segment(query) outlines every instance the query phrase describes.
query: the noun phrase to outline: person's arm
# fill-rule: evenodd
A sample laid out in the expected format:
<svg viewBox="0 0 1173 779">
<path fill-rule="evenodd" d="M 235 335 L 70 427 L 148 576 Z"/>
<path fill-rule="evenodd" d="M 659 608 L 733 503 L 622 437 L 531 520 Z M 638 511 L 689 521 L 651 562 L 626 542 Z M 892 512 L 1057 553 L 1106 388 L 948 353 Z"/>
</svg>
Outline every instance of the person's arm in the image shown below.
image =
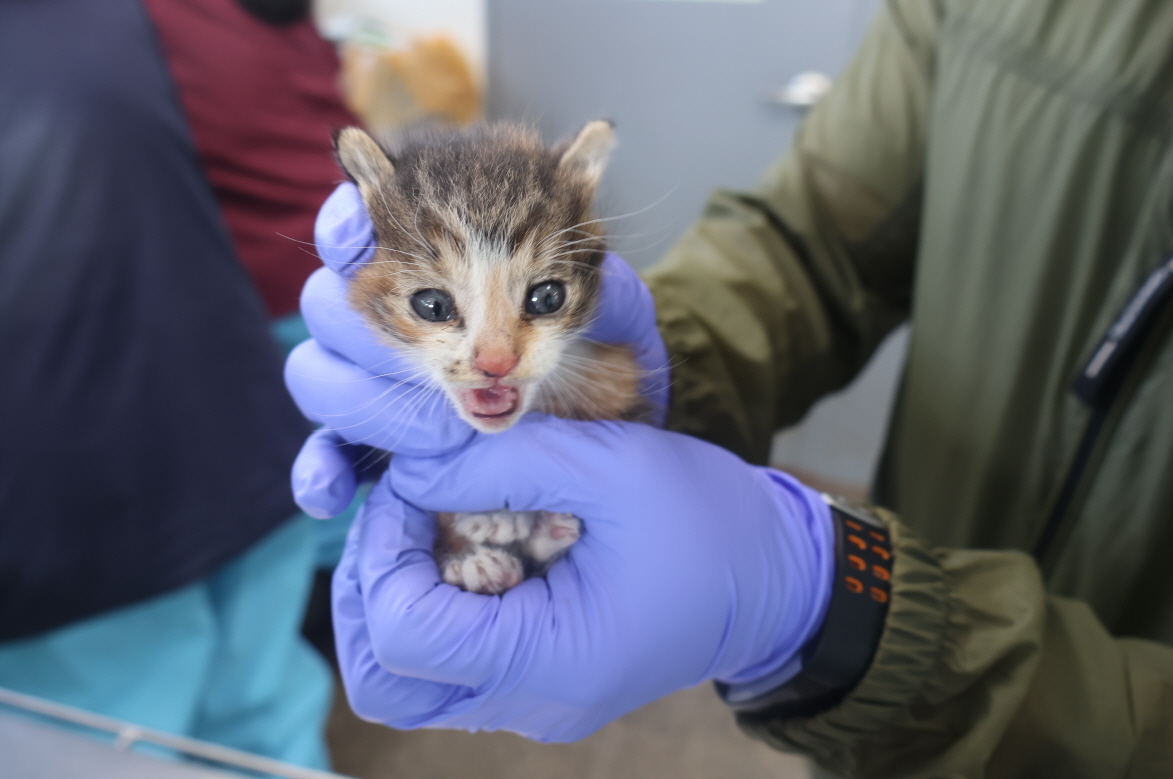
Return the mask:
<svg viewBox="0 0 1173 779">
<path fill-rule="evenodd" d="M 864 678 L 839 705 L 811 717 L 781 719 L 766 714 L 740 714 L 742 729 L 779 749 L 806 753 L 823 765 L 849 777 L 1093 777 L 1114 776 L 1149 777 L 1173 775 L 1173 648 L 1147 641 L 1112 638 L 1084 603 L 1046 594 L 1037 567 L 1027 554 L 1004 551 L 930 550 L 887 514 L 894 554 L 889 612 L 878 650 Z"/>
<path fill-rule="evenodd" d="M 791 150 L 751 193 L 717 192 L 699 220 L 664 258 L 644 275 L 656 299 L 659 322 L 673 365 L 669 427 L 722 445 L 753 462 L 765 462 L 773 432 L 798 420 L 818 397 L 850 382 L 886 334 L 907 317 L 919 222 L 925 134 L 938 21 L 935 2 L 891 2 L 877 20 L 856 57 L 800 128 Z"/>
<path fill-rule="evenodd" d="M 765 461 L 773 432 L 799 418 L 819 396 L 848 382 L 887 333 L 908 313 L 917 243 L 927 122 L 941 4 L 922 1 L 889 0 L 853 62 L 803 125 L 791 150 L 751 193 L 718 192 L 700 220 L 645 278 L 656 298 L 659 322 L 674 370 L 668 427 L 719 443 L 756 463 Z M 929 550 L 889 515 L 895 551 L 891 605 L 879 648 L 864 679 L 840 704 L 815 716 L 800 718 L 739 714 L 745 730 L 780 749 L 803 752 L 847 776 L 1173 776 L 1173 650 L 1160 644 L 1112 638 L 1084 603 L 1046 595 L 1038 569 L 1025 553 Z"/>
</svg>

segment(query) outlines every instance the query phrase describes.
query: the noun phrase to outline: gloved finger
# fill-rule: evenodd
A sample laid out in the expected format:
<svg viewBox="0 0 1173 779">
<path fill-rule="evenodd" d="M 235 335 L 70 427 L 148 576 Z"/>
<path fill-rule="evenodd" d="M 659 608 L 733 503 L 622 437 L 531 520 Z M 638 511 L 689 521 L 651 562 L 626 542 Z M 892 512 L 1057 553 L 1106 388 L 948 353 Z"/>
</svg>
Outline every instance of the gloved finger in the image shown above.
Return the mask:
<svg viewBox="0 0 1173 779">
<path fill-rule="evenodd" d="M 388 476 L 395 491 L 412 504 L 431 511 L 481 512 L 507 508 L 514 511 L 543 510 L 575 514 L 585 521 L 592 521 L 591 529 L 599 529 L 610 520 L 606 517 L 589 517 L 585 514 L 596 504 L 599 485 L 615 490 L 633 475 L 614 467 L 635 438 L 645 439 L 649 433 L 665 436 L 673 435 L 641 425 L 615 422 L 580 422 L 529 414 L 509 430 L 490 436 L 477 436 L 464 448 L 431 458 L 397 458 L 390 464 Z M 653 439 L 640 444 L 643 452 L 668 458 L 676 456 L 663 441 Z M 630 491 L 637 497 L 643 493 L 637 488 Z"/>
<path fill-rule="evenodd" d="M 299 408 L 308 418 L 329 428 L 346 441 L 364 444 L 389 451 L 419 456 L 429 456 L 462 446 L 473 434 L 472 429 L 457 416 L 440 389 L 433 386 L 414 383 L 415 374 L 373 375 L 324 348 L 312 339 L 299 344 L 290 354 L 285 367 L 286 385 Z"/>
<path fill-rule="evenodd" d="M 545 582 L 532 578 L 500 596 L 478 595 L 441 582 L 432 552 L 435 529 L 433 516 L 402 501 L 384 479 L 375 485 L 363 509 L 364 520 L 359 537 L 356 565 L 365 613 L 378 617 L 367 621 L 372 650 L 380 666 L 394 674 L 441 683 L 465 686 L 481 691 L 492 690 L 508 670 L 516 666 L 523 649 L 549 620 L 549 599 Z"/>
<path fill-rule="evenodd" d="M 637 362 L 647 372 L 640 392 L 652 403 L 654 422 L 662 427 L 666 415 L 670 377 L 667 349 L 657 327 L 655 303 L 650 290 L 636 272 L 620 256 L 608 252 L 601 267 L 601 284 L 599 302 L 595 319 L 584 334 L 586 338 L 604 343 L 628 345 L 632 350 Z"/>
<path fill-rule="evenodd" d="M 337 187 L 320 209 L 315 224 L 315 241 L 319 255 L 327 267 L 344 277 L 349 277 L 373 256 L 376 241 L 372 224 L 363 204 L 357 187 L 352 182 L 345 182 Z"/>
<path fill-rule="evenodd" d="M 338 515 L 348 507 L 356 492 L 356 477 L 353 463 L 343 448 L 345 442 L 333 431 L 323 428 L 312 433 L 303 445 L 293 465 L 291 478 L 295 502 L 306 514 L 319 519 L 328 519 Z"/>
<path fill-rule="evenodd" d="M 655 308 L 650 291 L 636 272 L 618 255 L 608 251 L 600 268 L 600 301 L 596 317 L 583 335 L 587 338 L 605 343 L 637 345 L 641 335 L 649 330 L 655 330 Z M 645 369 L 658 367 L 645 365 Z"/>
<path fill-rule="evenodd" d="M 348 296 L 348 282 L 329 270 L 322 268 L 312 273 L 303 288 L 300 301 L 300 308 L 312 337 L 326 348 L 346 358 L 373 375 L 412 376 L 422 373 L 417 364 L 397 350 L 381 342 L 375 332 L 350 306 Z"/>
<path fill-rule="evenodd" d="M 372 649 L 356 563 L 358 530 L 356 522 L 334 575 L 332 585 L 333 617 L 339 667 L 352 709 L 361 717 L 395 728 L 418 728 L 444 721 L 456 713 L 467 710 L 473 692 L 467 688 L 443 684 L 392 674 L 380 665 Z"/>
<path fill-rule="evenodd" d="M 475 731 L 492 731 L 503 730 L 516 733 L 530 740 L 542 743 L 553 743 L 577 741 L 587 737 L 619 716 L 613 709 L 594 706 L 585 701 L 567 704 L 563 701 L 553 701 L 550 696 L 527 689 L 514 688 L 503 694 L 482 696 L 467 712 L 453 713 L 444 720 L 442 727 Z M 563 663 L 563 679 L 565 674 L 566 663 L 574 662 L 568 657 Z"/>
</svg>

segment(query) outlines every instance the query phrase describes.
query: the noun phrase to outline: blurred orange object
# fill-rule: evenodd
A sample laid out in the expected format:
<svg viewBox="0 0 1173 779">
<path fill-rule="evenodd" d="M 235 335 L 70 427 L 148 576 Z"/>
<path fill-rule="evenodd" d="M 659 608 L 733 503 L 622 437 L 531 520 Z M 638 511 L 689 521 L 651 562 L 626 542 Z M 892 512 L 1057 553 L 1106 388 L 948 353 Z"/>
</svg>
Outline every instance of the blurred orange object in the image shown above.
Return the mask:
<svg viewBox="0 0 1173 779">
<path fill-rule="evenodd" d="M 482 93 L 467 58 L 447 36 L 438 36 L 416 39 L 405 48 L 393 50 L 362 44 L 346 44 L 342 50 L 344 90 L 349 107 L 362 118 L 368 128 L 378 131 L 421 120 L 430 119 L 464 125 L 476 120 L 482 113 Z"/>
</svg>

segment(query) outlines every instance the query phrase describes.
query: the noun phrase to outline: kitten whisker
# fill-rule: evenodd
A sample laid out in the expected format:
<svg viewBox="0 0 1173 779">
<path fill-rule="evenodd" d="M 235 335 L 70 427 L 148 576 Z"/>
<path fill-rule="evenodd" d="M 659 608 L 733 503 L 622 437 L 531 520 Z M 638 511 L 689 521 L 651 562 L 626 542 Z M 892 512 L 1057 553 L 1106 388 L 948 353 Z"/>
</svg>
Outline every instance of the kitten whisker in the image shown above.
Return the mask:
<svg viewBox="0 0 1173 779">
<path fill-rule="evenodd" d="M 411 252 L 383 247 L 377 247 L 377 249 L 395 252 L 412 258 L 415 262 L 404 260 L 399 260 L 391 258 L 387 258 L 376 260 L 372 258 L 367 264 L 373 265 L 378 264 L 399 264 L 411 267 L 425 267 L 432 263 L 429 258 Z"/>
<path fill-rule="evenodd" d="M 376 462 L 390 456 L 390 452 L 368 445 L 368 450 L 353 463 L 356 470 L 366 470 L 369 466 L 373 466 Z"/>
<path fill-rule="evenodd" d="M 584 354 L 568 353 L 561 358 L 566 362 L 570 364 L 577 363 L 593 363 L 604 366 L 609 364 L 605 361 Z M 602 346 L 607 347 L 615 346 L 616 345 L 579 335 L 578 338 L 585 342 Z M 662 368 L 652 369 L 641 368 L 643 372 L 650 373 L 662 370 Z"/>
<path fill-rule="evenodd" d="M 372 249 L 389 251 L 407 255 L 418 259 L 424 262 L 428 262 L 428 258 L 410 252 L 379 245 L 355 246 L 348 245 L 342 246 L 334 246 L 317 244 L 316 242 L 303 241 L 280 233 L 275 233 L 280 237 L 284 238 L 292 242 L 306 246 L 327 249 L 340 249 L 361 250 Z"/>
<path fill-rule="evenodd" d="M 304 378 L 310 378 L 316 381 L 323 381 L 327 383 L 346 384 L 352 384 L 381 379 L 395 379 L 405 371 L 394 371 L 380 374 L 371 374 L 362 378 L 328 379 L 322 379 L 316 374 L 303 374 L 294 372 L 290 375 L 300 376 Z M 427 378 L 426 369 L 412 369 L 415 371 L 397 382 L 392 389 L 406 383 L 422 378 Z"/>
<path fill-rule="evenodd" d="M 590 234 L 586 237 L 567 241 L 556 241 L 556 245 L 552 248 L 560 250 L 567 249 L 578 245 L 594 243 L 603 243 L 619 239 L 629 239 L 640 238 L 666 232 L 662 230 L 656 231 L 647 231 L 639 233 L 621 234 Z M 539 248 L 548 249 L 547 243 L 549 243 L 548 239 L 539 243 Z M 557 236 L 548 236 L 552 238 Z"/>
<path fill-rule="evenodd" d="M 557 241 L 554 248 L 561 249 L 566 249 L 581 244 L 594 243 L 603 244 L 604 238 L 602 235 L 590 234 L 586 237 L 567 241 Z M 556 236 L 551 236 L 539 243 L 539 248 L 545 249 L 550 240 L 556 238 Z"/>
<path fill-rule="evenodd" d="M 581 367 L 567 363 L 564 367 L 566 372 L 572 375 L 579 386 L 587 386 L 602 390 L 606 389 L 607 385 L 593 378 L 579 368 Z"/>
<path fill-rule="evenodd" d="M 405 233 L 424 249 L 428 256 L 435 257 L 435 249 L 420 236 L 418 235 L 418 231 L 408 231 L 399 221 L 391 209 L 386 199 L 386 196 L 382 189 L 377 190 L 387 216 L 394 222 L 399 229 Z"/>
<path fill-rule="evenodd" d="M 569 381 L 563 376 L 552 374 L 549 378 L 553 380 L 550 387 L 554 392 L 554 396 L 565 408 L 575 408 L 591 416 L 603 416 L 603 410 L 598 404 L 577 386 Z"/>
<path fill-rule="evenodd" d="M 332 414 L 317 414 L 314 416 L 324 419 L 348 417 L 357 411 L 372 405 L 392 393 L 392 389 L 388 388 L 375 397 L 347 412 Z M 359 427 L 365 425 L 378 416 L 381 412 L 387 408 L 386 403 L 383 406 L 365 419 L 346 425 L 341 426 L 329 425 L 331 429 L 342 431 Z"/>
<path fill-rule="evenodd" d="M 590 233 L 586 237 L 564 242 L 566 245 L 570 245 L 581 242 L 589 242 L 595 240 L 601 240 L 612 241 L 618 239 L 624 239 L 639 238 L 665 231 L 662 229 L 658 229 L 653 231 L 646 231 L 638 233 L 616 233 L 596 234 Z"/>
<path fill-rule="evenodd" d="M 560 259 L 556 259 L 548 261 L 552 264 L 580 266 L 588 270 L 597 271 L 601 270 L 599 266 L 593 264 L 580 261 Z"/>
<path fill-rule="evenodd" d="M 588 255 L 596 251 L 591 248 L 573 248 L 565 250 L 555 251 L 540 256 L 539 259 L 546 260 L 551 260 L 566 257 L 570 257 L 582 255 Z"/>
<path fill-rule="evenodd" d="M 588 231 L 578 229 L 588 225 L 596 225 L 604 223 L 628 218 L 639 215 L 657 206 L 665 200 L 677 187 L 672 187 L 674 188 L 663 196 L 647 206 L 625 214 L 616 215 L 605 217 L 598 217 L 580 222 L 567 228 L 560 230 L 552 235 L 560 235 L 565 232 L 571 231 L 576 229 L 580 232 L 587 233 Z"/>
<path fill-rule="evenodd" d="M 352 408 L 345 412 L 328 414 L 321 413 L 314 415 L 321 420 L 348 418 L 363 410 L 373 406 L 380 401 L 392 394 L 394 388 L 388 388 L 374 397 L 359 405 Z M 385 403 L 365 418 L 347 425 L 340 426 L 330 425 L 331 429 L 340 430 L 348 430 L 366 425 L 376 418 L 388 407 L 390 403 Z"/>
<path fill-rule="evenodd" d="M 424 403 L 429 400 L 429 396 L 442 395 L 436 387 L 421 385 L 421 392 L 411 399 L 406 407 L 395 408 L 395 413 L 385 414 L 393 405 L 394 401 L 388 402 L 374 415 L 360 424 L 365 424 L 376 417 L 386 415 L 384 424 L 368 437 L 381 438 L 384 432 L 394 425 L 399 425 L 402 429 L 400 436 L 387 447 L 388 451 L 393 451 L 403 439 L 410 429 Z"/>
<path fill-rule="evenodd" d="M 545 237 L 539 245 L 544 246 L 547 242 L 557 240 L 558 237 L 568 232 L 577 232 L 582 234 L 587 237 L 577 240 L 590 240 L 593 238 L 602 239 L 602 235 L 585 230 L 579 229 L 580 225 L 590 224 L 593 222 L 590 221 L 586 222 L 582 222 L 577 225 L 561 229 Z"/>
<path fill-rule="evenodd" d="M 438 402 L 446 402 L 446 397 L 442 391 L 437 388 L 429 388 L 428 392 L 419 396 L 411 406 L 400 415 L 402 431 L 390 448 L 392 452 L 412 428 L 413 424 L 422 413 L 432 414 Z"/>
</svg>

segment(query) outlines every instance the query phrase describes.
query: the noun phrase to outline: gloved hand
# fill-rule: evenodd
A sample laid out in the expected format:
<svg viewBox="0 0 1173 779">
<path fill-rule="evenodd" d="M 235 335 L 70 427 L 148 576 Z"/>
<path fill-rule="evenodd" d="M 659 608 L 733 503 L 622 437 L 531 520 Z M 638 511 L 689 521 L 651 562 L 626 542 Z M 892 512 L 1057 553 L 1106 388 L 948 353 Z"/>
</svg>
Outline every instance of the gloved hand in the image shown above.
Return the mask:
<svg viewBox="0 0 1173 779">
<path fill-rule="evenodd" d="M 581 739 L 624 713 L 674 691 L 714 678 L 734 683 L 755 681 L 789 667 L 798 671 L 797 653 L 817 632 L 828 603 L 833 571 L 833 531 L 828 508 L 817 494 L 782 473 L 748 465 L 725 450 L 696 439 L 637 424 L 568 421 L 534 415 L 496 436 L 477 436 L 466 448 L 435 458 L 394 457 L 387 475 L 376 485 L 352 531 L 334 582 L 334 617 L 340 667 L 351 705 L 361 717 L 399 728 L 437 726 L 475 730 L 507 729 L 542 742 Z M 500 596 L 475 595 L 441 583 L 432 555 L 434 519 L 416 506 L 429 510 L 543 509 L 572 513 L 584 520 L 584 537 L 542 578 L 529 579 Z"/>
<path fill-rule="evenodd" d="M 375 236 L 356 186 L 347 183 L 340 185 L 321 208 L 315 227 L 315 239 L 320 255 L 328 267 L 312 274 L 303 291 L 301 309 L 313 338 L 293 350 L 286 364 L 286 384 L 304 414 L 324 427 L 308 439 L 295 464 L 293 474 L 294 495 L 299 505 L 312 516 L 329 517 L 343 511 L 353 497 L 355 481 L 350 453 L 339 445 L 346 441 L 413 456 L 451 451 L 467 442 L 473 433 L 435 388 L 424 385 L 415 366 L 379 340 L 347 303 L 347 279 L 374 254 Z M 648 374 L 644 389 L 662 425 L 668 398 L 667 352 L 656 328 L 654 300 L 638 275 L 617 255 L 608 254 L 603 264 L 599 311 L 585 336 L 600 342 L 629 345 Z"/>
</svg>

